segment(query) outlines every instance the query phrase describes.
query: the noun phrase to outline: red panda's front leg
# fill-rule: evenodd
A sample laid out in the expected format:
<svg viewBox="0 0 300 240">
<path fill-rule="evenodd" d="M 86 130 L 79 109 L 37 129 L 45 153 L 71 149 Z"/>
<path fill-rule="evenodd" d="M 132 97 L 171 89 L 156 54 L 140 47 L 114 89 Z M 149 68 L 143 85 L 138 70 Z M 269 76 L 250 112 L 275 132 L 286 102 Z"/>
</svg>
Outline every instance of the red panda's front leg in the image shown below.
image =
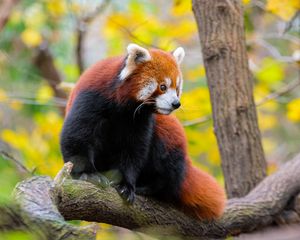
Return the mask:
<svg viewBox="0 0 300 240">
<path fill-rule="evenodd" d="M 138 177 L 139 173 L 138 169 L 134 169 L 134 167 L 130 166 L 122 166 L 120 170 L 122 175 L 122 180 L 118 185 L 116 189 L 124 200 L 131 204 L 134 202 L 135 198 L 135 194 L 137 175 Z"/>
<path fill-rule="evenodd" d="M 135 196 L 137 180 L 139 178 L 141 171 L 145 168 L 148 158 L 150 148 L 150 144 L 152 136 L 153 123 L 148 121 L 141 124 L 135 124 L 141 126 L 140 128 L 136 126 L 133 131 L 134 132 L 124 143 L 123 148 L 123 152 L 119 164 L 118 168 L 122 176 L 122 179 L 117 188 L 119 193 L 128 203 L 132 204 L 135 200 Z"/>
<path fill-rule="evenodd" d="M 137 154 L 141 151 L 146 152 L 141 149 L 135 149 L 135 150 L 134 154 L 127 155 L 123 157 L 120 162 L 119 169 L 120 172 L 122 176 L 122 181 L 118 184 L 117 189 L 122 198 L 131 204 L 133 203 L 135 199 L 136 183 L 139 176 L 142 168 L 145 166 L 146 160 L 146 156 L 143 154 Z"/>
</svg>

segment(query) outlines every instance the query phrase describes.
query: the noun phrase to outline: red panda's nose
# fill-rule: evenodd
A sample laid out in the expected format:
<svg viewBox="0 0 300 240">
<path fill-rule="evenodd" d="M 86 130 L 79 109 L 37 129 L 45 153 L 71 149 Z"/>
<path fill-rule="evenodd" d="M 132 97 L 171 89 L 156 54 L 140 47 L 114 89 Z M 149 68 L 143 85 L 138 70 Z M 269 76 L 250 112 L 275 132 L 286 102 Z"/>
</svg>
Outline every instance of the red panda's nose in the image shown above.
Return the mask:
<svg viewBox="0 0 300 240">
<path fill-rule="evenodd" d="M 180 107 L 181 105 L 181 103 L 177 100 L 176 100 L 172 102 L 172 105 L 174 109 L 176 109 Z"/>
</svg>

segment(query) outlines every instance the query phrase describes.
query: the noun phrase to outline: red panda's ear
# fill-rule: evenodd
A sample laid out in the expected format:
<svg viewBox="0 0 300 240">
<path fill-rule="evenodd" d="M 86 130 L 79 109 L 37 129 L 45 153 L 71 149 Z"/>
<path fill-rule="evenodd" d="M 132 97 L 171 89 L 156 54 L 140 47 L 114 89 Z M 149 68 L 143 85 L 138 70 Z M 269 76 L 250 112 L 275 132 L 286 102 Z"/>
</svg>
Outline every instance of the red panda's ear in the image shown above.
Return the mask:
<svg viewBox="0 0 300 240">
<path fill-rule="evenodd" d="M 125 65 L 120 74 L 120 80 L 124 80 L 126 78 L 133 72 L 137 65 L 151 60 L 151 56 L 148 50 L 136 44 L 130 43 L 127 48 L 128 55 L 126 59 Z"/>
<path fill-rule="evenodd" d="M 183 48 L 182 47 L 178 47 L 177 49 L 172 52 L 174 53 L 172 53 L 177 63 L 180 64 L 182 62 L 185 55 L 185 52 Z"/>
<path fill-rule="evenodd" d="M 151 60 L 151 56 L 148 50 L 136 44 L 131 43 L 131 44 L 128 45 L 127 50 L 128 54 L 128 58 L 131 58 L 134 62 L 136 64 L 143 63 L 141 62 L 146 62 Z"/>
</svg>

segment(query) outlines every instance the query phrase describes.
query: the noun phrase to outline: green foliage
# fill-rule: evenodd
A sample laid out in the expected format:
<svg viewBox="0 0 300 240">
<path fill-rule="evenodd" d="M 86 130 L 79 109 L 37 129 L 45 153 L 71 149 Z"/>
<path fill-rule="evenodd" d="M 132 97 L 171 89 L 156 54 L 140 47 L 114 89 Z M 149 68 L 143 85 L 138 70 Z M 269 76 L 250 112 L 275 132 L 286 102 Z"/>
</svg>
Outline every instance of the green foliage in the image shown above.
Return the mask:
<svg viewBox="0 0 300 240">
<path fill-rule="evenodd" d="M 0 204 L 3 204 L 9 202 L 11 199 L 11 193 L 18 181 L 19 182 L 21 179 L 21 177 L 16 174 L 16 170 L 14 165 L 8 160 L 4 158 L 0 155 L 0 169 L 1 183 L 0 200 Z"/>
<path fill-rule="evenodd" d="M 11 232 L 1 233 L 1 240 L 17 240 L 15 239 L 20 240 L 38 240 L 38 238 L 31 233 L 18 231 L 13 231 Z"/>
</svg>

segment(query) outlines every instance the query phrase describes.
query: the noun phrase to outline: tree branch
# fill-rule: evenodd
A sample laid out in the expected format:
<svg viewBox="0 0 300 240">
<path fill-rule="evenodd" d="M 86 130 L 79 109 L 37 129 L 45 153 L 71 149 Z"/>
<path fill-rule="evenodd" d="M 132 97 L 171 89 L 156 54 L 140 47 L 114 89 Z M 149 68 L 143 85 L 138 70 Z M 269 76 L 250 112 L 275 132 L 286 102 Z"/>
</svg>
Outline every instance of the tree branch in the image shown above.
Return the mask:
<svg viewBox="0 0 300 240">
<path fill-rule="evenodd" d="M 54 64 L 54 61 L 51 52 L 49 51 L 47 43 L 44 43 L 39 47 L 37 56 L 35 57 L 34 62 L 35 66 L 39 69 L 41 76 L 46 80 L 53 91 L 55 96 L 59 99 L 65 99 L 67 98 L 67 94 L 60 88 L 60 85 L 62 81 L 60 74 Z M 60 105 L 60 109 L 63 115 L 64 115 L 64 111 L 65 107 Z"/>
<path fill-rule="evenodd" d="M 178 235 L 186 237 L 195 237 L 204 239 L 215 238 L 222 238 L 229 235 L 235 235 L 244 232 L 249 232 L 262 227 L 269 225 L 274 222 L 275 216 L 282 212 L 289 202 L 296 194 L 300 192 L 300 154 L 284 165 L 279 171 L 265 179 L 245 197 L 228 200 L 227 208 L 224 215 L 220 220 L 211 222 L 201 222 L 187 216 L 171 206 L 156 201 L 151 199 L 138 196 L 134 204 L 131 206 L 126 205 L 119 196 L 115 189 L 111 188 L 104 189 L 87 182 L 76 180 L 65 180 L 70 168 L 66 164 L 62 174 L 61 172 L 54 182 L 48 177 L 34 177 L 24 181 L 17 186 L 15 191 L 15 195 L 23 210 L 34 219 L 34 223 L 42 221 L 52 224 L 58 221 L 62 224 L 67 231 L 74 232 L 74 229 L 62 219 L 68 220 L 75 219 L 107 223 L 118 226 L 143 232 L 162 235 Z M 57 227 L 53 233 L 57 235 Z M 83 231 L 81 229 L 75 231 Z"/>
<path fill-rule="evenodd" d="M 271 100 L 277 99 L 278 98 L 292 91 L 300 85 L 300 79 L 296 79 L 274 91 L 265 96 L 261 99 L 255 103 L 256 107 L 259 107 L 264 104 Z M 190 120 L 183 122 L 183 126 L 185 127 L 195 125 L 204 123 L 209 121 L 212 117 L 211 115 L 207 115 L 196 119 Z"/>
</svg>

